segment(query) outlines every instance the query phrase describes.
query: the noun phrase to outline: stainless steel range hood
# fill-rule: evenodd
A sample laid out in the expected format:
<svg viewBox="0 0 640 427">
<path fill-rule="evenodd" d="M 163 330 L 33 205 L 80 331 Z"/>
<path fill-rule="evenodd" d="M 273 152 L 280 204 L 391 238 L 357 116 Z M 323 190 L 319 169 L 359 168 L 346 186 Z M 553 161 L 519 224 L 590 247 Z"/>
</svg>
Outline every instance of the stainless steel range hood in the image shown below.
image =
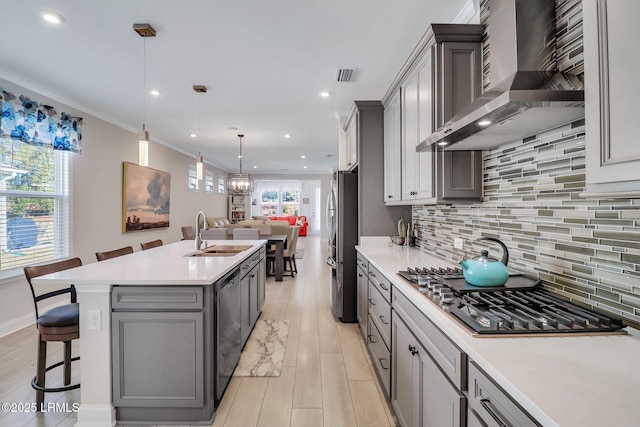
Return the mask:
<svg viewBox="0 0 640 427">
<path fill-rule="evenodd" d="M 434 143 L 446 150 L 478 150 L 494 148 L 504 143 L 528 137 L 538 133 L 584 117 L 584 87 L 577 77 L 557 72 L 555 57 L 555 0 L 491 0 L 488 30 L 490 50 L 490 87 L 487 91 L 426 139 L 417 147 L 417 151 L 429 151 Z"/>
</svg>

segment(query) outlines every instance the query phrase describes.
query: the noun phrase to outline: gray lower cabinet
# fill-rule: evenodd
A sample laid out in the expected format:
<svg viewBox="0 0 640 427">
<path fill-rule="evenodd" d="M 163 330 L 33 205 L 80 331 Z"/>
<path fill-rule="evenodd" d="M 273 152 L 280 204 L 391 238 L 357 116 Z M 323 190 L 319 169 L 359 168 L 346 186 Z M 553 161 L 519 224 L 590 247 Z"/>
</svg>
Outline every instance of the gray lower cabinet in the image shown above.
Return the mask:
<svg viewBox="0 0 640 427">
<path fill-rule="evenodd" d="M 359 253 L 357 253 L 357 276 L 356 280 L 357 286 L 357 319 L 362 332 L 363 336 L 367 336 L 368 301 L 368 261 Z"/>
<path fill-rule="evenodd" d="M 113 401 L 116 408 L 116 417 L 120 422 L 152 421 L 163 422 L 211 420 L 214 414 L 213 353 L 213 299 L 211 287 L 186 286 L 182 287 L 142 287 L 114 286 L 112 293 L 112 367 Z"/>
<path fill-rule="evenodd" d="M 260 300 L 260 289 L 261 269 L 260 265 L 261 257 L 261 251 L 258 251 L 240 265 L 241 289 L 241 334 L 243 346 L 247 340 L 260 314 L 261 309 Z"/>
<path fill-rule="evenodd" d="M 392 365 L 391 402 L 402 427 L 462 427 L 466 425 L 466 399 L 462 391 L 464 387 L 464 374 L 465 356 L 455 346 L 422 315 L 414 311 L 416 308 L 398 292 L 394 291 L 391 327 L 392 344 L 391 353 Z"/>
<path fill-rule="evenodd" d="M 518 405 L 477 366 L 474 362 L 469 362 L 469 389 L 468 393 L 469 401 L 469 426 L 482 426 L 499 427 L 508 426 L 531 427 L 539 427 L 540 425 Z"/>
<path fill-rule="evenodd" d="M 443 374 L 425 349 L 402 319 L 394 311 L 392 319 L 393 338 L 392 351 L 392 405 L 402 426 L 411 427 L 423 426 L 428 427 L 463 427 L 465 423 L 465 396 L 455 388 Z"/>
</svg>

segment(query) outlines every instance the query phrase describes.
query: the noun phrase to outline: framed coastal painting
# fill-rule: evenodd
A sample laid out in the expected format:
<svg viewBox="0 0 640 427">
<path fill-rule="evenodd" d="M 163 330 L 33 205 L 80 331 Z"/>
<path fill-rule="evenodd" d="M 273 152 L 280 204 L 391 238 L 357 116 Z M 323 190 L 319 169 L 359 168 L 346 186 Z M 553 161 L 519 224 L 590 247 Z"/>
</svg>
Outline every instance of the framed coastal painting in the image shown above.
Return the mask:
<svg viewBox="0 0 640 427">
<path fill-rule="evenodd" d="M 170 173 L 128 162 L 123 162 L 123 208 L 122 227 L 123 233 L 135 231 L 169 227 L 170 199 L 170 185 L 171 177 Z"/>
</svg>

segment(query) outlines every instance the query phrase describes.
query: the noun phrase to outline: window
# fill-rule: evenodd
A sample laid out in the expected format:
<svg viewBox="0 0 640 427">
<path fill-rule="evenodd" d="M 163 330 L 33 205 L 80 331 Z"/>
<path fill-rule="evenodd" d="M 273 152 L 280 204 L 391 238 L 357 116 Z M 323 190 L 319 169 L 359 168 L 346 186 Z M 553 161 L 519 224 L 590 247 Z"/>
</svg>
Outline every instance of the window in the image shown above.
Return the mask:
<svg viewBox="0 0 640 427">
<path fill-rule="evenodd" d="M 50 147 L 31 145 L 18 140 L 0 138 L 0 272 L 69 256 L 69 247 L 70 235 L 69 218 L 70 152 L 54 150 Z"/>
<path fill-rule="evenodd" d="M 195 165 L 190 165 L 189 167 L 188 184 L 188 189 L 192 191 L 198 191 L 199 187 L 199 182 L 197 178 L 197 174 Z"/>
<path fill-rule="evenodd" d="M 223 178 L 218 178 L 218 191 L 217 189 L 218 194 L 224 194 L 225 192 L 225 179 Z"/>
<path fill-rule="evenodd" d="M 209 193 L 213 193 L 214 191 L 214 177 L 212 172 L 206 171 L 205 176 L 205 192 Z"/>
<path fill-rule="evenodd" d="M 300 200 L 301 186 L 300 182 L 294 181 L 285 182 L 263 181 L 257 181 L 256 186 L 260 204 L 260 211 L 262 216 L 298 216 L 300 208 Z"/>
</svg>

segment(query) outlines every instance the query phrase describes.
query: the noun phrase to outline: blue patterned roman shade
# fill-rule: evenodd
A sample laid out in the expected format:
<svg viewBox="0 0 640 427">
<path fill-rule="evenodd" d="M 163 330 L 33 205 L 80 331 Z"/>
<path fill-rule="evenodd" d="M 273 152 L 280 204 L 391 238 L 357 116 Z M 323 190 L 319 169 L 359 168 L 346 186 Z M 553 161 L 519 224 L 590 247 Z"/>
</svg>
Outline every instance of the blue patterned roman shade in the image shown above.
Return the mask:
<svg viewBox="0 0 640 427">
<path fill-rule="evenodd" d="M 73 117 L 63 112 L 58 114 L 53 107 L 36 102 L 23 95 L 17 96 L 10 92 L 3 90 L 0 86 L 0 104 L 1 108 L 0 123 L 0 138 L 8 138 L 22 141 L 31 145 L 44 146 L 50 146 L 57 150 L 71 151 L 77 153 L 81 153 L 81 133 L 82 117 Z"/>
</svg>

